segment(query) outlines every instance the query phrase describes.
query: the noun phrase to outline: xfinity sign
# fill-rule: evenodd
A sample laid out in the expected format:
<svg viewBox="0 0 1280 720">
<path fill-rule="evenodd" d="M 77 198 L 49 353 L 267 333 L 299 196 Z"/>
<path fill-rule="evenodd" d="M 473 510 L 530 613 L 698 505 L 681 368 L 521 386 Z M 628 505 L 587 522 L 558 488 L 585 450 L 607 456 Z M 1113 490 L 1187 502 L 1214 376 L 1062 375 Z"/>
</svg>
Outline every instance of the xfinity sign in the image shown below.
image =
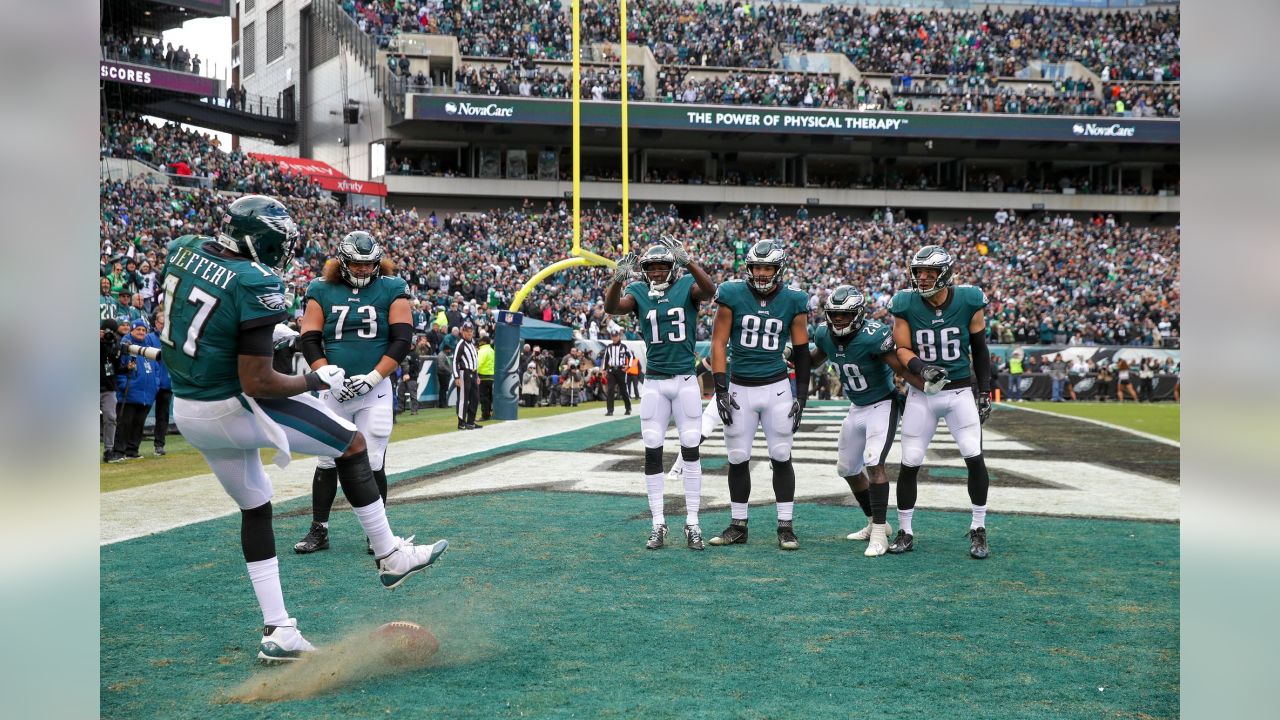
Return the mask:
<svg viewBox="0 0 1280 720">
<path fill-rule="evenodd" d="M 1080 136 L 1099 137 L 1134 137 L 1136 129 L 1136 126 L 1123 126 L 1119 123 L 1108 125 L 1099 125 L 1095 123 L 1077 123 L 1072 126 L 1073 134 Z"/>
<path fill-rule="evenodd" d="M 485 105 L 476 105 L 469 102 L 447 102 L 444 107 L 446 113 L 452 115 L 460 115 L 474 117 L 511 118 L 514 114 L 514 106 L 501 106 L 496 103 L 492 103 Z"/>
</svg>

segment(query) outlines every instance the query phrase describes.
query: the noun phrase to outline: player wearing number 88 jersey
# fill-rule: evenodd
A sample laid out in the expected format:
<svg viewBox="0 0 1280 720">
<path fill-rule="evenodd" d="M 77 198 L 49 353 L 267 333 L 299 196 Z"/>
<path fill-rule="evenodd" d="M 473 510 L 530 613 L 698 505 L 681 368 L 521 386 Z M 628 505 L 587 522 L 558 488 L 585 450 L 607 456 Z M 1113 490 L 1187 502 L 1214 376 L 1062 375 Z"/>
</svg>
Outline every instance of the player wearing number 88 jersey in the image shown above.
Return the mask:
<svg viewBox="0 0 1280 720">
<path fill-rule="evenodd" d="M 678 432 L 685 471 L 683 477 L 686 502 L 685 538 L 689 549 L 703 550 L 699 518 L 701 467 L 699 458 L 701 395 L 694 371 L 696 360 L 694 330 L 699 302 L 710 298 L 715 289 L 710 278 L 675 239 L 665 236 L 661 243 L 648 248 L 638 259 L 633 256 L 622 259 L 606 291 L 605 310 L 613 315 L 635 314 L 647 351 L 647 363 L 640 403 L 641 427 L 645 451 L 645 480 L 653 527 L 645 547 L 656 550 L 664 546 L 666 538 L 663 445 L 668 422 L 674 420 Z M 629 279 L 634 265 L 640 268 L 641 280 L 629 283 L 623 293 L 622 282 Z M 680 277 L 681 266 L 692 274 Z"/>
<path fill-rule="evenodd" d="M 909 391 L 902 422 L 902 463 L 897 485 L 897 500 L 900 530 L 889 551 L 896 554 L 914 549 L 912 522 L 917 492 L 917 477 L 939 419 L 945 420 L 968 469 L 968 488 L 973 508 L 970 532 L 970 556 L 980 560 L 988 555 L 985 520 L 989 480 L 981 446 L 981 424 L 990 413 L 990 353 L 986 346 L 984 309 L 989 301 L 979 287 L 953 284 L 953 257 L 943 248 L 930 244 L 915 253 L 908 264 L 914 289 L 900 291 L 892 298 L 890 310 L 895 317 L 893 331 L 899 361 L 923 378 L 923 389 L 913 388 Z"/>
<path fill-rule="evenodd" d="M 330 363 L 345 369 L 348 381 L 341 390 L 324 394 L 321 399 L 332 412 L 354 423 L 366 437 L 370 463 L 380 496 L 385 504 L 387 493 L 385 454 L 393 423 L 393 400 L 390 377 L 407 353 L 412 341 L 412 313 L 406 281 L 393 275 L 394 267 L 390 260 L 382 257 L 382 246 L 367 232 L 357 231 L 348 234 L 339 244 L 338 255 L 327 262 L 320 277 L 313 280 L 307 288 L 299 344 L 309 365 L 314 369 Z M 328 520 L 337 489 L 337 472 L 333 457 L 319 456 L 312 487 L 313 519 L 307 535 L 293 547 L 298 554 L 328 549 Z"/>
<path fill-rule="evenodd" d="M 749 460 L 756 427 L 763 426 L 773 470 L 773 483 L 777 503 L 779 548 L 790 551 L 799 547 L 793 528 L 795 478 L 791 460 L 792 437 L 799 425 L 809 385 L 809 352 L 793 353 L 799 397 L 793 398 L 783 349 L 789 339 L 795 348 L 808 348 L 807 294 L 783 285 L 782 277 L 787 255 L 778 241 L 764 240 L 749 248 L 745 261 L 747 277 L 720 284 L 715 299 L 718 304 L 711 349 L 718 412 L 725 424 L 724 435 L 728 455 L 731 504 L 731 525 L 710 541 L 714 545 L 740 544 L 746 541 L 750 484 Z M 727 353 L 731 353 L 732 363 L 727 362 Z"/>
</svg>

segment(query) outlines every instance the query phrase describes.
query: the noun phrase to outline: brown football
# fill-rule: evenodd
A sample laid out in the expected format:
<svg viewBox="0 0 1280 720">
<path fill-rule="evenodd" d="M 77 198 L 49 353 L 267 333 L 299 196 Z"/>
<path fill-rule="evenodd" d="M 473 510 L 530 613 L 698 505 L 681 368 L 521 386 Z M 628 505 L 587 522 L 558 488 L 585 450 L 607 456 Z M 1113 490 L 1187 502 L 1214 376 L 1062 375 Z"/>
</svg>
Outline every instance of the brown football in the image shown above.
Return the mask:
<svg viewBox="0 0 1280 720">
<path fill-rule="evenodd" d="M 439 649 L 439 642 L 431 631 L 415 623 L 404 621 L 393 621 L 380 626 L 371 633 L 371 637 L 385 655 L 386 659 L 393 664 L 414 665 L 427 663 Z"/>
</svg>

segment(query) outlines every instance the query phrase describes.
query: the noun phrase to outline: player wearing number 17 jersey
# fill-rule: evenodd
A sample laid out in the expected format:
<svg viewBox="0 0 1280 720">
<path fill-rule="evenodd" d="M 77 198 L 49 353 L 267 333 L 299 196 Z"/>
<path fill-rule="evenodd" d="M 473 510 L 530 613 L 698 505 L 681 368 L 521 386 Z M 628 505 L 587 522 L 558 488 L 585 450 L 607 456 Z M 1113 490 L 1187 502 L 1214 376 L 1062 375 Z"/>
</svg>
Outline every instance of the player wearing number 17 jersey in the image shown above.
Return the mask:
<svg viewBox="0 0 1280 720">
<path fill-rule="evenodd" d="M 288 305 L 278 271 L 291 261 L 298 232 L 284 205 L 265 196 L 247 195 L 230 204 L 220 237 L 184 236 L 170 243 L 163 275 L 165 327 L 161 337 L 163 363 L 170 369 L 174 397 L 173 417 L 186 440 L 198 449 L 227 493 L 242 510 L 241 545 L 249 576 L 266 624 L 257 656 L 265 661 L 289 661 L 314 648 L 299 633 L 296 620 L 289 617 L 283 600 L 272 522 L 272 486 L 260 459 L 259 448 L 275 448 L 275 464 L 286 467 L 293 452 L 336 457 L 338 476 L 348 500 L 375 549 L 378 574 L 383 586 L 392 589 L 435 562 L 448 546 L 447 540 L 419 547 L 392 534 L 373 478 L 363 434 L 306 392 L 343 388 L 345 372 L 337 366 L 322 367 L 303 376 L 287 376 L 273 371 L 273 326 L 285 319 Z"/>
<path fill-rule="evenodd" d="M 923 389 L 910 388 L 902 421 L 902 460 L 897 485 L 897 500 L 900 531 L 888 551 L 897 554 L 914 549 L 912 518 L 916 501 L 918 473 L 940 418 L 946 423 L 967 466 L 969 495 L 972 503 L 970 554 L 975 559 L 987 558 L 988 548 L 985 521 L 989 479 L 982 452 L 981 424 L 990 414 L 990 353 L 986 346 L 984 309 L 989 301 L 979 287 L 953 284 L 953 256 L 940 246 L 931 245 L 921 248 L 910 260 L 909 269 L 914 289 L 900 291 L 892 298 L 890 310 L 894 317 L 893 335 L 899 360 L 923 380 Z"/>
<path fill-rule="evenodd" d="M 792 551 L 800 547 L 793 528 L 795 477 L 791 459 L 792 437 L 799 426 L 810 380 L 810 362 L 807 309 L 807 294 L 784 286 L 782 276 L 787 254 L 777 241 L 767 240 L 756 243 L 745 256 L 746 278 L 720 284 L 715 299 L 719 306 L 714 321 L 711 351 L 717 410 L 724 424 L 724 436 L 728 457 L 732 523 L 710 542 L 713 546 L 746 543 L 751 482 L 749 464 L 756 427 L 763 426 L 773 470 L 773 483 L 777 504 L 779 548 Z M 784 349 L 788 338 L 799 351 L 793 353 L 798 396 L 793 399 Z M 725 360 L 731 349 L 732 365 Z"/>
<path fill-rule="evenodd" d="M 369 460 L 381 499 L 386 504 L 387 488 L 385 454 L 393 423 L 393 402 L 390 377 L 412 347 L 412 312 L 405 280 L 391 275 L 395 268 L 375 239 L 368 232 L 356 231 L 347 234 L 339 244 L 337 257 L 326 262 L 322 275 L 308 285 L 298 345 L 312 370 L 332 363 L 343 368 L 349 377 L 340 391 L 324 394 L 322 399 L 332 412 L 354 423 L 367 440 Z M 334 458 L 322 455 L 318 460 L 312 484 L 313 519 L 307 535 L 293 547 L 297 553 L 308 553 L 328 549 L 329 514 L 339 485 Z"/>
<path fill-rule="evenodd" d="M 635 313 L 647 350 L 646 376 L 640 399 L 641 430 L 645 449 L 645 480 L 653 527 L 646 546 L 649 550 L 663 548 L 667 534 L 663 503 L 664 483 L 663 445 L 669 420 L 675 419 L 685 471 L 683 475 L 686 503 L 686 521 L 684 529 L 687 547 L 698 551 L 704 548 L 698 516 L 701 484 L 699 445 L 701 438 L 701 394 L 694 371 L 696 359 L 694 331 L 699 303 L 714 295 L 713 281 L 676 240 L 665 235 L 660 243 L 649 248 L 637 259 L 633 253 L 620 260 L 605 294 L 605 311 L 615 315 Z M 622 287 L 638 265 L 642 279 Z M 680 276 L 681 267 L 688 268 L 690 275 Z"/>
</svg>

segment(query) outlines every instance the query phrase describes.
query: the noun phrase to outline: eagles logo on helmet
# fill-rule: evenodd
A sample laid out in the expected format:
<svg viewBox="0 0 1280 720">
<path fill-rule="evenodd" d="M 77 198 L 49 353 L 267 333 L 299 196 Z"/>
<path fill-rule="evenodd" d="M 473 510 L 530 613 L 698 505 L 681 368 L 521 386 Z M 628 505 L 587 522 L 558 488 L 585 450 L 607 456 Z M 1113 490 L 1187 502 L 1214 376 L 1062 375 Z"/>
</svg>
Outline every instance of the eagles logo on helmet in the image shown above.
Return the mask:
<svg viewBox="0 0 1280 720">
<path fill-rule="evenodd" d="M 345 282 L 354 288 L 362 288 L 367 286 L 381 274 L 380 262 L 384 251 L 378 242 L 368 232 L 354 231 L 347 234 L 339 244 L 338 253 L 340 274 Z M 352 266 L 367 266 L 360 269 Z M 368 272 L 358 272 L 365 269 Z"/>
<path fill-rule="evenodd" d="M 953 284 L 953 271 L 954 257 L 939 245 L 926 245 L 915 253 L 909 263 L 909 270 L 912 284 L 919 292 L 922 297 L 929 298 Z M 921 288 L 917 274 L 917 270 L 930 269 L 936 270 L 938 274 L 932 286 L 928 288 Z"/>
<path fill-rule="evenodd" d="M 275 199 L 260 195 L 246 195 L 236 200 L 230 205 L 224 218 L 224 231 L 218 236 L 218 242 L 223 246 L 237 253 L 278 271 L 282 271 L 293 258 L 299 231 L 284 205 Z"/>
<path fill-rule="evenodd" d="M 768 295 L 780 286 L 782 272 L 786 261 L 786 254 L 779 242 L 772 240 L 763 240 L 752 246 L 747 253 L 745 261 L 746 273 L 746 281 L 749 287 L 762 295 Z M 776 269 L 769 279 L 757 279 L 752 267 L 774 267 Z"/>
<path fill-rule="evenodd" d="M 830 293 L 824 303 L 824 311 L 830 331 L 834 336 L 843 337 L 856 333 L 864 326 L 867 312 L 865 302 L 865 298 L 860 291 L 852 286 L 842 284 Z M 835 316 L 848 316 L 840 318 L 848 321 L 842 324 L 837 324 Z"/>
</svg>

